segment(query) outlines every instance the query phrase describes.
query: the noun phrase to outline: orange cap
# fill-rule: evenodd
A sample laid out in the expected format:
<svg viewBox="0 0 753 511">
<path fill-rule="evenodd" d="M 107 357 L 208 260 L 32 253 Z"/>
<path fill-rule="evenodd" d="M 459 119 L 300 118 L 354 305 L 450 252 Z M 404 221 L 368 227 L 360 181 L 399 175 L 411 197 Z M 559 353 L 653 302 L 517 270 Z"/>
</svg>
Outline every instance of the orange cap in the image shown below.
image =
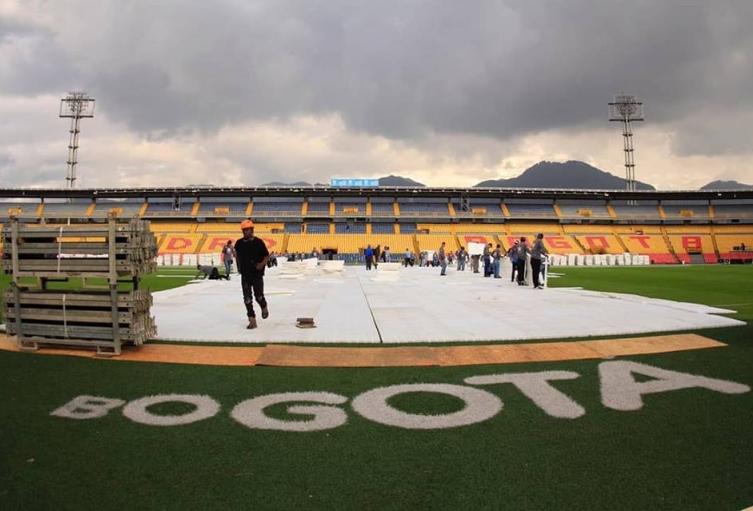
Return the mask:
<svg viewBox="0 0 753 511">
<path fill-rule="evenodd" d="M 254 224 L 252 220 L 247 219 L 247 220 L 242 221 L 240 225 L 241 230 L 243 230 L 249 228 L 253 228 L 254 226 Z"/>
</svg>

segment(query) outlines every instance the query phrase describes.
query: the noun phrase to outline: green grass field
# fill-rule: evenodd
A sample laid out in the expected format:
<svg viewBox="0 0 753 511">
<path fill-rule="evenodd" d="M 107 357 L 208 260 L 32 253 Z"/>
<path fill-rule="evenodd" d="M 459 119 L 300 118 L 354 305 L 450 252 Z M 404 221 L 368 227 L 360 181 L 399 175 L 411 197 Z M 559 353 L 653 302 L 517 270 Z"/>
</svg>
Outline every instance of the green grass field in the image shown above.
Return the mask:
<svg viewBox="0 0 753 511">
<path fill-rule="evenodd" d="M 446 368 L 330 369 L 249 367 L 239 368 L 133 363 L 0 352 L 0 506 L 4 509 L 100 509 L 145 508 L 170 509 L 425 509 L 681 509 L 738 510 L 753 504 L 753 392 L 729 395 L 702 389 L 689 389 L 644 396 L 644 407 L 637 411 L 616 411 L 601 404 L 597 361 Z M 482 423 L 445 430 L 408 430 L 368 421 L 353 410 L 350 401 L 339 407 L 347 413 L 347 423 L 332 430 L 304 433 L 249 429 L 233 420 L 229 411 L 244 399 L 279 392 L 329 391 L 351 398 L 375 387 L 409 383 L 447 383 L 459 385 L 469 376 L 549 370 L 578 372 L 578 379 L 553 382 L 556 388 L 570 396 L 587 411 L 578 419 L 557 419 L 546 414 L 510 384 L 482 387 L 504 401 L 501 413 Z M 735 317 L 749 323 L 745 326 L 697 332 L 729 344 L 724 348 L 632 357 L 628 359 L 663 368 L 753 385 L 753 266 L 678 267 L 557 269 L 564 275 L 550 284 L 629 293 L 722 306 L 737 310 Z M 104 396 L 128 401 L 154 394 L 208 394 L 222 406 L 215 417 L 184 426 L 160 427 L 132 423 L 117 409 L 97 420 L 72 420 L 50 416 L 50 412 L 82 394 Z M 459 410 L 459 401 L 438 394 L 414 393 L 393 398 L 389 404 L 411 413 L 440 414 Z M 266 409 L 267 415 L 294 420 L 279 403 Z M 159 405 L 149 410 L 162 414 L 187 412 L 176 406 Z M 181 283 L 177 280 L 154 277 L 153 288 Z"/>
<path fill-rule="evenodd" d="M 154 274 L 145 276 L 141 281 L 141 286 L 153 292 L 174 288 L 184 285 L 197 274 L 190 268 L 161 268 L 160 271 Z M 49 282 L 47 286 L 51 289 L 77 289 L 81 288 L 81 279 L 73 278 L 66 282 Z M 4 294 L 10 283 L 11 279 L 9 275 L 0 274 L 0 321 L 4 316 Z M 106 286 L 107 282 L 105 279 L 89 279 L 88 284 L 94 286 Z M 21 285 L 37 286 L 36 280 L 29 278 L 21 278 Z M 131 287 L 131 284 L 121 284 L 118 288 L 125 289 Z"/>
</svg>

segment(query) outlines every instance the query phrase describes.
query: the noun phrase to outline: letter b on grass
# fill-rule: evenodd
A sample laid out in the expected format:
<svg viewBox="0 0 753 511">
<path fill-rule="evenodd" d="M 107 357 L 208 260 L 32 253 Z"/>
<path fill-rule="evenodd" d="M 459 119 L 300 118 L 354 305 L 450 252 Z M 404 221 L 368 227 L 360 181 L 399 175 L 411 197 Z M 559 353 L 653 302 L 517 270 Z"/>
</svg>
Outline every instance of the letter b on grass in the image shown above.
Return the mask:
<svg viewBox="0 0 753 511">
<path fill-rule="evenodd" d="M 73 399 L 61 407 L 51 412 L 51 416 L 81 420 L 100 418 L 106 416 L 109 411 L 124 404 L 124 400 L 112 398 L 85 395 L 81 395 Z"/>
</svg>

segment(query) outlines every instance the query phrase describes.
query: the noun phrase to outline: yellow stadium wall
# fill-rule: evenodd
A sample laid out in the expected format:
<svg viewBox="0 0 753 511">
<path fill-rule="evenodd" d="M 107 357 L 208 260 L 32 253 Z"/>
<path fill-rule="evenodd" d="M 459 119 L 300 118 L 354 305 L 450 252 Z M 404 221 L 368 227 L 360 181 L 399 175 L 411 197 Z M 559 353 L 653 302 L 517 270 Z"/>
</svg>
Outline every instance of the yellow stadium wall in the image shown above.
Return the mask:
<svg viewBox="0 0 753 511">
<path fill-rule="evenodd" d="M 416 238 L 419 246 L 419 250 L 424 251 L 435 251 L 439 249 L 442 242 L 446 242 L 446 249 L 454 251 L 458 250 L 459 248 L 456 237 L 452 234 L 417 234 Z"/>
<path fill-rule="evenodd" d="M 595 234 L 581 234 L 574 236 L 588 253 L 599 254 L 619 254 L 624 252 L 624 248 L 620 243 L 616 235 L 608 234 Z"/>
<path fill-rule="evenodd" d="M 713 254 L 714 252 L 713 242 L 710 235 L 696 234 L 677 234 L 675 235 L 668 235 L 672 247 L 676 253 L 682 253 L 686 254 L 693 253 L 698 253 Z"/>
<path fill-rule="evenodd" d="M 239 223 L 201 223 L 197 225 L 196 232 L 235 232 L 240 233 Z M 255 223 L 255 232 L 271 232 L 274 230 L 284 231 L 284 224 L 280 223 Z"/>
<path fill-rule="evenodd" d="M 505 224 L 511 233 L 519 236 L 523 235 L 528 236 L 535 235 L 539 233 L 548 234 L 558 234 L 561 232 L 559 224 L 555 223 L 540 223 L 536 224 L 526 223 L 510 223 Z"/>
<path fill-rule="evenodd" d="M 203 234 L 188 233 L 176 234 L 171 233 L 169 234 L 165 234 L 159 247 L 159 253 L 162 254 L 166 253 L 187 254 L 192 254 L 197 252 L 204 237 Z"/>
<path fill-rule="evenodd" d="M 697 252 L 712 255 L 715 251 L 714 240 L 720 254 L 725 254 L 741 243 L 753 247 L 753 225 L 610 225 L 576 225 L 549 223 L 526 223 L 484 224 L 462 223 L 458 224 L 417 224 L 418 229 L 428 229 L 431 234 L 395 234 L 391 235 L 351 234 L 289 234 L 287 248 L 288 252 L 310 252 L 314 249 L 332 248 L 342 253 L 358 253 L 369 244 L 387 246 L 395 253 L 402 252 L 407 248 L 414 251 L 414 238 L 420 250 L 436 250 L 444 240 L 449 250 L 457 250 L 460 245 L 467 246 L 469 242 L 500 244 L 507 250 L 522 235 L 532 242 L 537 232 L 545 233 L 544 243 L 551 253 L 582 253 L 581 245 L 586 252 L 616 254 L 624 251 L 623 244 L 629 252 L 640 254 L 671 254 L 674 250 L 679 256 Z M 219 251 L 228 239 L 234 242 L 240 235 L 235 223 L 162 222 L 151 221 L 151 229 L 158 237 L 160 253 L 190 253 Z M 284 223 L 258 223 L 255 231 L 268 242 L 269 249 L 279 252 L 284 249 L 285 233 L 271 234 L 272 230 L 284 230 Z M 672 247 L 668 246 L 662 233 L 663 228 Z"/>
<path fill-rule="evenodd" d="M 621 234 L 620 238 L 627 248 L 629 252 L 636 254 L 670 254 L 669 248 L 665 242 L 663 236 L 659 234 Z"/>
<path fill-rule="evenodd" d="M 727 254 L 732 251 L 734 247 L 744 244 L 751 249 L 753 249 L 753 233 L 749 232 L 750 233 L 728 234 L 717 234 L 715 237 L 720 255 Z"/>
<path fill-rule="evenodd" d="M 560 234 L 550 234 L 544 233 L 543 241 L 545 246 L 550 253 L 562 254 L 581 253 L 582 251 L 572 236 Z M 499 236 L 506 251 L 524 236 L 527 243 L 532 244 L 535 240 L 535 236 L 542 230 L 537 231 L 517 231 L 514 235 L 504 236 Z"/>
<path fill-rule="evenodd" d="M 394 253 L 401 253 L 407 248 L 413 251 L 413 236 L 409 234 L 402 235 L 396 234 L 381 234 L 377 235 L 357 234 L 289 234 L 287 252 L 294 253 L 310 253 L 315 247 L 320 251 L 324 249 L 334 249 L 341 253 L 358 253 L 370 244 L 373 248 L 380 244 L 382 248 L 387 247 Z"/>
</svg>

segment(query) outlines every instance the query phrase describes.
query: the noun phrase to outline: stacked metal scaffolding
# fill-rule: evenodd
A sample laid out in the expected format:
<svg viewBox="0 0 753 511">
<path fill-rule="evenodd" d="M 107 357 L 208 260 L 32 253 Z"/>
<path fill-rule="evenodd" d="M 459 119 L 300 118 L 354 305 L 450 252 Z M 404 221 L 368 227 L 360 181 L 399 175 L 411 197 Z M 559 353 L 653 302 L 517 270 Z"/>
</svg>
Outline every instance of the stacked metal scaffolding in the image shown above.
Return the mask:
<svg viewBox="0 0 753 511">
<path fill-rule="evenodd" d="M 139 287 L 141 277 L 155 270 L 156 241 L 147 221 L 138 220 L 121 221 L 111 216 L 105 223 L 73 223 L 65 225 L 22 224 L 15 218 L 3 229 L 3 240 L 6 251 L 3 257 L 3 270 L 12 276 L 11 286 L 5 297 L 8 333 L 17 335 L 19 348 L 33 350 L 41 344 L 96 347 L 98 354 L 107 355 L 120 354 L 122 343 L 141 344 L 156 334 L 154 320 L 149 313 L 152 300 L 150 292 Z"/>
</svg>

